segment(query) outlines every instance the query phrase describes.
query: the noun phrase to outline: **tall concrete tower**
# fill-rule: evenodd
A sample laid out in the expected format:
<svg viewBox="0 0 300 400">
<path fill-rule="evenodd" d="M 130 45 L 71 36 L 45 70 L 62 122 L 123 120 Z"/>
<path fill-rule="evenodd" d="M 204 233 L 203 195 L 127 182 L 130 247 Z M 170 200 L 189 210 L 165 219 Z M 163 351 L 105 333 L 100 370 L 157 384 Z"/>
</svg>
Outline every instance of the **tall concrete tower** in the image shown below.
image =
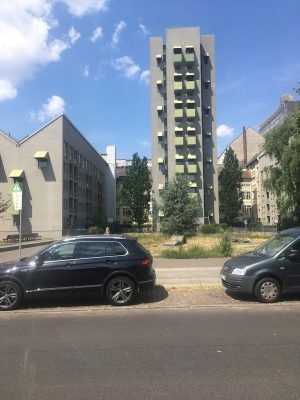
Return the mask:
<svg viewBox="0 0 300 400">
<path fill-rule="evenodd" d="M 217 145 L 216 141 L 215 80 L 214 35 L 205 36 L 200 35 L 200 28 L 174 28 L 166 30 L 166 45 L 161 37 L 153 37 L 150 42 L 151 56 L 151 108 L 152 130 L 152 152 L 153 198 L 159 205 L 160 201 L 160 193 L 175 176 L 184 174 L 188 177 L 191 195 L 197 198 L 201 204 L 203 210 L 200 223 L 219 223 L 218 181 L 217 172 Z"/>
</svg>

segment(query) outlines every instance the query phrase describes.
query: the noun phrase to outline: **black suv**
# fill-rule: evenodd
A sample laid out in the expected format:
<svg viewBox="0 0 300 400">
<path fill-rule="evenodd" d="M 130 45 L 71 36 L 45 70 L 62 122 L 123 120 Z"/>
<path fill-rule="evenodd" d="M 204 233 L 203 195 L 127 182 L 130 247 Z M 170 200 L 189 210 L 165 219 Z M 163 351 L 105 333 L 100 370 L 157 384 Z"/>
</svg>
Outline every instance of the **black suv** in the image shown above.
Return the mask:
<svg viewBox="0 0 300 400">
<path fill-rule="evenodd" d="M 300 228 L 294 228 L 283 231 L 262 244 L 250 253 L 239 256 L 226 261 L 221 271 L 221 279 L 224 286 L 230 291 L 240 292 L 255 295 L 260 301 L 268 303 L 276 302 L 280 297 L 282 293 L 300 292 Z"/>
<path fill-rule="evenodd" d="M 152 256 L 133 238 L 128 238 L 120 236 L 95 236 L 82 236 L 56 241 L 31 257 L 14 262 L 0 264 L 0 310 L 9 310 L 17 308 L 25 296 L 47 292 L 52 292 L 88 289 L 97 289 L 112 305 L 119 306 L 129 305 L 141 288 L 151 288 L 155 283 L 156 276 L 152 264 Z"/>
</svg>

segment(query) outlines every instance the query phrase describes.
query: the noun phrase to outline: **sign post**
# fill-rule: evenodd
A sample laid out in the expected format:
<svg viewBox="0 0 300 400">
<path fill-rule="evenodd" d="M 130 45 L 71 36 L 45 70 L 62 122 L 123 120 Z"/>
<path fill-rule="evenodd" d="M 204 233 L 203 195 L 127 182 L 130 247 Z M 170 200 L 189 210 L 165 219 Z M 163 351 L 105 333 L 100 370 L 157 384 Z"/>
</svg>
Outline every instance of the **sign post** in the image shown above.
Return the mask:
<svg viewBox="0 0 300 400">
<path fill-rule="evenodd" d="M 22 231 L 22 188 L 19 182 L 16 182 L 13 188 L 12 192 L 13 204 L 15 211 L 19 211 L 20 212 L 19 216 L 20 220 L 19 229 L 19 259 L 21 259 L 21 251 Z"/>
</svg>

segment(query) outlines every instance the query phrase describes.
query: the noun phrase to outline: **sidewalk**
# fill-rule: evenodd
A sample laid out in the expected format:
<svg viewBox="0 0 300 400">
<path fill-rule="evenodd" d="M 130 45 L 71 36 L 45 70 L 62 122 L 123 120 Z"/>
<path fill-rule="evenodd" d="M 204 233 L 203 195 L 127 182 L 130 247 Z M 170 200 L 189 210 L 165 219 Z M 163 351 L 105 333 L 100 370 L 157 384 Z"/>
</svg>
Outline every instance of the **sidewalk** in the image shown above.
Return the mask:
<svg viewBox="0 0 300 400">
<path fill-rule="evenodd" d="M 157 283 L 163 286 L 167 289 L 180 288 L 221 288 L 222 286 L 219 274 L 224 262 L 229 258 L 212 258 L 208 259 L 154 259 L 154 267 L 156 271 L 157 279 Z"/>
</svg>

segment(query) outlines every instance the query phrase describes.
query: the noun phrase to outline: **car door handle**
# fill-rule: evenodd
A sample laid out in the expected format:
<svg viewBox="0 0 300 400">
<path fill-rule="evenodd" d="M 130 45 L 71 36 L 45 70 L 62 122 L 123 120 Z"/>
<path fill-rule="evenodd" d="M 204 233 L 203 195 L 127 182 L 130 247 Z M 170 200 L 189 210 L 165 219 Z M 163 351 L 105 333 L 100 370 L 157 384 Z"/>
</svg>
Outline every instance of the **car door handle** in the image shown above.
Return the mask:
<svg viewBox="0 0 300 400">
<path fill-rule="evenodd" d="M 116 262 L 116 259 L 109 259 L 105 261 L 107 265 L 108 264 L 111 264 Z"/>
<path fill-rule="evenodd" d="M 280 267 L 281 270 L 284 270 L 286 268 L 284 267 Z"/>
</svg>

